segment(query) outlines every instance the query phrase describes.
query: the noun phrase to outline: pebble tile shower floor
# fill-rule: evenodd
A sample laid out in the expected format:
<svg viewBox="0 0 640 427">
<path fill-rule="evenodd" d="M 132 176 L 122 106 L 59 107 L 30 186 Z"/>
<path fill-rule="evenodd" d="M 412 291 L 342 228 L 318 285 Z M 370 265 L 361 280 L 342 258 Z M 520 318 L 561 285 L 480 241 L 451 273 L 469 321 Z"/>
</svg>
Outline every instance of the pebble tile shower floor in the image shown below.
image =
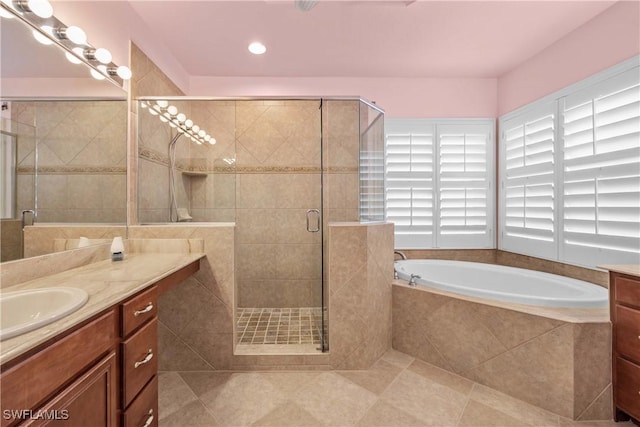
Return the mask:
<svg viewBox="0 0 640 427">
<path fill-rule="evenodd" d="M 238 344 L 320 344 L 320 324 L 321 308 L 304 307 L 302 308 L 238 308 L 236 316 L 237 320 L 236 331 Z"/>
<path fill-rule="evenodd" d="M 513 398 L 494 390 L 391 349 L 368 370 L 354 371 L 239 372 L 227 371 L 187 372 L 161 372 L 159 378 L 159 427 L 229 427 L 233 426 L 302 427 L 330 426 L 343 427 L 388 427 L 429 426 L 450 427 L 495 426 L 507 427 L 526 426 L 555 427 L 634 427 L 633 423 L 615 423 L 611 421 L 575 422 Z"/>
</svg>

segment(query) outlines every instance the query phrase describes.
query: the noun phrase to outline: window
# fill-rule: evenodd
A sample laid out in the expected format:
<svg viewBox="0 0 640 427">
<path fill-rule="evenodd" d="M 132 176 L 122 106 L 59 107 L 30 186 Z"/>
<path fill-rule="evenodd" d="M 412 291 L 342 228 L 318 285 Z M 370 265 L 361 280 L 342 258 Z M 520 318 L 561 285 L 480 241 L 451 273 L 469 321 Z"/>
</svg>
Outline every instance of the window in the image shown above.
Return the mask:
<svg viewBox="0 0 640 427">
<path fill-rule="evenodd" d="M 539 253 L 544 253 L 553 258 L 556 256 L 555 225 L 555 169 L 554 154 L 555 132 L 555 105 L 546 104 L 501 123 L 501 142 L 500 147 L 501 181 L 500 188 L 501 194 L 500 215 L 502 247 L 507 250 L 522 253 L 533 250 Z"/>
<path fill-rule="evenodd" d="M 500 249 L 590 267 L 610 263 L 640 263 L 640 75 L 638 71 L 638 57 L 623 64 L 501 118 L 500 123 Z"/>
<path fill-rule="evenodd" d="M 494 179 L 494 120 L 428 120 L 390 119 L 385 122 L 386 158 L 386 212 L 387 220 L 395 223 L 395 247 L 408 249 L 431 248 L 480 248 L 493 247 L 493 233 L 494 203 L 492 183 Z"/>
</svg>

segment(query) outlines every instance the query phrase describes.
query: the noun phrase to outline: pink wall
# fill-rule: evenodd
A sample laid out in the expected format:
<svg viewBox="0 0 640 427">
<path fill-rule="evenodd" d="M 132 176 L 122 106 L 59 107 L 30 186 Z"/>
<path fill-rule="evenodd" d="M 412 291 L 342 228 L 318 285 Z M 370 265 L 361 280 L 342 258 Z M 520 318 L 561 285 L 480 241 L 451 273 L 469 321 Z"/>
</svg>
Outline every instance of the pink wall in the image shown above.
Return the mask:
<svg viewBox="0 0 640 427">
<path fill-rule="evenodd" d="M 96 47 L 104 47 L 111 51 L 114 63 L 121 65 L 129 65 L 129 44 L 130 40 L 137 44 L 172 80 L 179 87 L 184 91 L 188 85 L 188 75 L 182 66 L 173 56 L 152 34 L 151 30 L 135 11 L 128 1 L 93 1 L 89 2 L 61 0 L 53 3 L 55 16 L 67 25 L 77 25 L 86 29 L 89 42 Z"/>
<path fill-rule="evenodd" d="M 640 54 L 640 1 L 620 1 L 593 19 L 498 79 L 498 112 L 501 116 L 506 113 L 632 57 Z"/>
<path fill-rule="evenodd" d="M 476 118 L 497 117 L 497 80 L 489 78 L 466 79 L 456 78 L 286 78 L 210 77 L 191 77 L 188 95 L 195 96 L 237 97 L 252 96 L 359 96 L 374 102 L 385 110 L 386 117 L 424 118 L 433 117 L 472 117 Z"/>
</svg>

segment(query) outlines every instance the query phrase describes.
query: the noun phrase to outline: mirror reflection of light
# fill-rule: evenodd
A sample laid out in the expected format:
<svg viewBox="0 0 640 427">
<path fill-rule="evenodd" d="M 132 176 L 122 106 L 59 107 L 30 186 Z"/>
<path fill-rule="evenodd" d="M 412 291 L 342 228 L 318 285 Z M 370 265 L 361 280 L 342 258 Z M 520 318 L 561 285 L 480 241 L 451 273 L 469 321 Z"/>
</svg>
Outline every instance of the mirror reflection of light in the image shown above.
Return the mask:
<svg viewBox="0 0 640 427">
<path fill-rule="evenodd" d="M 36 30 L 33 30 L 32 32 L 35 39 L 35 40 L 44 45 L 52 45 L 53 41 Z"/>
</svg>

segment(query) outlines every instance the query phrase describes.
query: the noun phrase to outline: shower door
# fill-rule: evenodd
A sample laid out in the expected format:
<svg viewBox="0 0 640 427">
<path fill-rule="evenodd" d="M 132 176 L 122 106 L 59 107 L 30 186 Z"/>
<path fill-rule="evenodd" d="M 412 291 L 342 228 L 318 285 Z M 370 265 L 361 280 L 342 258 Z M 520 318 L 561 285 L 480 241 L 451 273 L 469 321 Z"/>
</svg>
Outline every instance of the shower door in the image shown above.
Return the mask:
<svg viewBox="0 0 640 427">
<path fill-rule="evenodd" d="M 323 279 L 321 109 L 320 100 L 236 101 L 237 204 L 236 209 L 237 251 L 237 315 L 236 332 L 238 345 L 251 345 L 253 350 L 260 352 L 258 345 L 286 345 L 281 351 L 316 352 L 321 350 Z"/>
</svg>

